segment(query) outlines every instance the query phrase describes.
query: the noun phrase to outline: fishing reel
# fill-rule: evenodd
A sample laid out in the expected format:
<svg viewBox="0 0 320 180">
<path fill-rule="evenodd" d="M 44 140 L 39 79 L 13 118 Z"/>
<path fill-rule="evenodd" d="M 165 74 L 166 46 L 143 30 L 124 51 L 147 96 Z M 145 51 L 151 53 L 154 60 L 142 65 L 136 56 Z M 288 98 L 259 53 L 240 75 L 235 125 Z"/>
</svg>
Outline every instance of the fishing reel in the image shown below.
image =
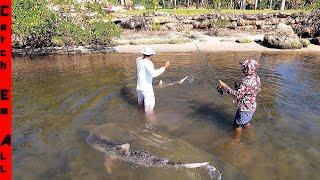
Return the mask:
<svg viewBox="0 0 320 180">
<path fill-rule="evenodd" d="M 241 82 L 242 81 L 235 81 L 234 84 L 235 89 L 238 90 L 240 88 Z M 216 89 L 218 92 L 219 93 L 221 94 L 219 95 L 223 95 L 223 92 L 224 94 L 222 87 L 218 86 L 217 85 Z"/>
<path fill-rule="evenodd" d="M 221 94 L 219 95 L 223 95 L 223 89 L 219 86 L 216 87 L 217 91 Z"/>
<path fill-rule="evenodd" d="M 241 81 L 235 81 L 234 84 L 234 86 L 236 90 L 240 89 Z"/>
</svg>

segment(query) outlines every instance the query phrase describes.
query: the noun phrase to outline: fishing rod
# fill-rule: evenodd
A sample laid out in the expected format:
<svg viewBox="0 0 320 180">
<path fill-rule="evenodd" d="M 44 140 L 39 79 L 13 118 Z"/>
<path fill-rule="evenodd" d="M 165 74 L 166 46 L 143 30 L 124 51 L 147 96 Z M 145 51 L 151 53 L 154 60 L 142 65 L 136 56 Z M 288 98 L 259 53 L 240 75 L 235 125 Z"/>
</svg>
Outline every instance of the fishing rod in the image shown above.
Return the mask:
<svg viewBox="0 0 320 180">
<path fill-rule="evenodd" d="M 197 49 L 197 51 L 199 55 L 201 60 L 205 61 L 208 66 L 210 70 L 209 72 L 211 72 L 209 77 L 211 82 L 213 83 L 215 82 L 212 77 L 213 77 L 212 74 L 215 76 L 219 83 L 220 81 L 220 79 L 216 72 L 214 70 L 212 66 L 208 60 L 203 56 L 202 55 L 200 50 L 198 46 L 194 41 L 193 43 Z M 223 95 L 223 89 L 219 86 L 216 87 L 216 88 L 218 92 L 222 95 Z"/>
<path fill-rule="evenodd" d="M 195 42 L 192 43 L 196 46 L 199 56 L 200 56 L 200 59 L 202 59 L 207 63 L 209 68 L 214 75 L 218 80 L 219 83 L 220 81 L 220 79 L 216 72 L 215 72 L 213 68 L 207 59 L 208 58 L 201 58 L 203 57 L 199 48 Z M 218 92 L 222 95 L 223 95 L 223 89 L 219 86 L 216 87 L 216 88 Z M 177 20 L 179 19 L 175 12 L 173 10 L 172 12 L 173 14 Z M 214 83 L 214 79 L 213 81 L 212 76 L 210 76 L 210 79 L 212 83 Z M 182 26 L 180 22 L 181 21 L 178 21 L 178 25 L 182 28 Z"/>
</svg>

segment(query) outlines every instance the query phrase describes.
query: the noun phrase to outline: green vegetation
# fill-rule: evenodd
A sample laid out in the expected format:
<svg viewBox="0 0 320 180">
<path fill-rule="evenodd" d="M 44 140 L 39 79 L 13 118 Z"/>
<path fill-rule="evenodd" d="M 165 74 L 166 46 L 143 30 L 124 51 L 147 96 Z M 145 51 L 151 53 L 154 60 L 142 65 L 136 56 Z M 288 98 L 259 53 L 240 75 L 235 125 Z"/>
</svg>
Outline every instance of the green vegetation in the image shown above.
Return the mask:
<svg viewBox="0 0 320 180">
<path fill-rule="evenodd" d="M 158 23 L 152 23 L 152 30 L 155 31 L 160 31 L 161 25 Z"/>
<path fill-rule="evenodd" d="M 228 20 L 219 19 L 215 19 L 211 21 L 210 22 L 211 27 L 224 28 L 226 28 L 230 23 L 230 21 Z"/>
<path fill-rule="evenodd" d="M 142 5 L 149 9 L 165 8 L 168 9 L 177 9 L 182 7 L 187 9 L 191 8 L 204 9 L 214 9 L 218 11 L 222 9 L 229 9 L 234 10 L 232 9 L 251 10 L 265 10 L 263 9 L 279 10 L 283 11 L 288 9 L 293 10 L 299 9 L 303 9 L 306 7 L 312 6 L 315 4 L 319 4 L 319 0 L 247 0 L 243 1 L 239 0 L 240 1 L 226 0 L 206 0 L 208 1 L 200 0 L 141 0 L 132 0 L 134 1 L 126 0 L 121 0 L 121 5 L 131 4 L 132 1 L 134 5 Z M 109 4 L 113 4 L 109 0 Z"/>
<path fill-rule="evenodd" d="M 113 44 L 118 45 L 124 45 L 128 44 L 133 45 L 137 45 L 156 44 L 179 44 L 186 43 L 191 41 L 192 40 L 188 38 L 183 36 L 158 36 L 154 37 L 141 37 L 133 39 L 126 40 L 122 39 L 114 39 L 112 42 Z"/>
<path fill-rule="evenodd" d="M 38 2 L 34 0 L 13 0 L 13 24 L 12 26 L 13 34 L 17 36 L 25 46 L 33 46 L 37 47 L 42 46 L 51 46 L 51 39 L 54 35 L 54 31 L 57 27 L 58 15 L 52 13 L 45 5 L 47 4 L 43 1 Z"/>
<path fill-rule="evenodd" d="M 87 11 L 91 13 L 99 13 L 93 17 L 87 16 L 80 13 L 75 16 L 69 15 L 70 7 L 64 6 L 67 4 L 72 4 L 73 0 L 55 0 L 54 2 L 63 4 L 57 7 L 64 12 L 63 13 L 55 12 L 50 9 L 49 1 L 43 0 L 39 1 L 35 0 L 13 0 L 13 23 L 12 27 L 15 40 L 13 46 L 18 48 L 31 47 L 35 48 L 55 46 L 62 46 L 69 45 L 73 46 L 86 45 L 104 45 L 109 44 L 112 37 L 120 36 L 122 32 L 121 28 L 117 26 L 105 16 L 101 10 L 102 5 L 95 3 L 87 3 L 85 6 L 87 7 Z M 80 10 L 80 6 L 75 3 L 75 9 Z"/>
<path fill-rule="evenodd" d="M 320 9 L 320 0 L 316 0 L 315 3 L 311 4 L 308 6 L 307 5 L 307 9 L 315 10 Z"/>
<path fill-rule="evenodd" d="M 307 39 L 300 39 L 300 43 L 304 46 L 302 47 L 308 47 L 310 45 L 310 41 Z"/>
<path fill-rule="evenodd" d="M 212 13 L 216 13 L 218 12 L 213 9 L 157 9 L 157 10 L 153 12 L 165 12 L 170 14 L 174 14 L 180 16 L 188 16 L 205 14 Z M 223 9 L 219 12 L 222 14 L 252 14 L 267 13 L 271 13 L 282 12 L 284 11 L 276 10 L 248 10 L 230 9 Z M 149 14 L 150 14 L 150 10 L 146 9 L 148 10 L 137 10 L 119 11 L 115 13 L 117 14 L 138 15 Z M 301 12 L 308 11 L 306 10 L 285 10 L 285 12 L 292 13 Z"/>
<path fill-rule="evenodd" d="M 158 0 L 143 0 L 141 1 L 140 1 L 142 5 L 146 7 L 148 9 L 157 9 L 159 2 L 158 4 Z"/>
<path fill-rule="evenodd" d="M 82 3 L 78 3 L 73 0 L 13 0 L 13 47 L 20 48 L 30 47 L 35 48 L 57 46 L 104 45 L 110 44 L 112 38 L 121 36 L 123 29 L 114 24 L 111 20 L 112 15 L 108 15 L 104 8 L 123 3 L 130 7 L 136 4 L 140 4 L 146 7 L 146 10 L 137 10 L 119 11 L 114 14 L 135 15 L 150 15 L 159 12 L 168 13 L 174 16 L 189 16 L 212 13 L 233 14 L 247 14 L 270 13 L 280 12 L 280 6 L 282 0 L 273 0 L 272 8 L 264 11 L 271 1 L 259 1 L 255 8 L 253 1 L 247 1 L 247 6 L 241 9 L 237 3 L 229 4 L 233 1 L 220 0 L 204 1 L 189 0 L 185 1 L 154 0 L 127 0 L 119 1 L 115 0 L 101 1 L 86 1 Z M 286 2 L 285 11 L 281 11 L 290 13 L 308 11 L 320 8 L 320 0 L 299 0 L 294 2 L 289 0 Z M 229 25 L 229 21 L 219 19 L 210 21 L 211 27 L 224 28 Z M 161 31 L 161 26 L 158 21 L 151 24 L 152 31 Z M 176 31 L 184 31 L 184 26 L 177 26 Z M 190 8 L 184 9 L 178 9 L 183 6 Z"/>
</svg>

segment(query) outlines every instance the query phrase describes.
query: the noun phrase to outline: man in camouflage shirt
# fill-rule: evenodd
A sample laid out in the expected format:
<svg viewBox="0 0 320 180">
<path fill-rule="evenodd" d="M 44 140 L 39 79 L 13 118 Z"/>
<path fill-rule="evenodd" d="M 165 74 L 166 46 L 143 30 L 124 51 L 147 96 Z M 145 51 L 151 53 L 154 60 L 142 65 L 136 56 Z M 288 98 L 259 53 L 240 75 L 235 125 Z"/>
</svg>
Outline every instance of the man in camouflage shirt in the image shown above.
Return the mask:
<svg viewBox="0 0 320 180">
<path fill-rule="evenodd" d="M 257 93 L 260 92 L 260 79 L 256 72 L 259 63 L 252 59 L 248 59 L 241 63 L 242 67 L 242 70 L 244 74 L 244 78 L 242 80 L 240 85 L 237 90 L 232 89 L 227 85 L 224 82 L 220 81 L 220 87 L 228 93 L 234 96 L 236 99 L 237 110 L 233 124 L 235 132 L 235 136 L 236 140 L 240 141 L 242 130 L 244 128 L 251 128 L 250 122 L 255 111 L 257 106 L 256 101 Z"/>
</svg>

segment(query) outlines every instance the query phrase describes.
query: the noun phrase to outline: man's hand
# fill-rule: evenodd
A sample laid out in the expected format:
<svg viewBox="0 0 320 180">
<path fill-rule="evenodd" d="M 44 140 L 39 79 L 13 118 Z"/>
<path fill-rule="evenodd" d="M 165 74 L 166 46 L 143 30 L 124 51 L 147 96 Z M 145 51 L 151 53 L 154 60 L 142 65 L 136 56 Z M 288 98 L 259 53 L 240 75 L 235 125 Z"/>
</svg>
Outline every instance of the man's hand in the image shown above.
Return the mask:
<svg viewBox="0 0 320 180">
<path fill-rule="evenodd" d="M 167 61 L 164 66 L 165 70 L 166 69 L 171 65 L 170 61 Z"/>
<path fill-rule="evenodd" d="M 223 88 L 229 87 L 223 82 L 224 81 L 219 80 L 219 86 Z"/>
</svg>

